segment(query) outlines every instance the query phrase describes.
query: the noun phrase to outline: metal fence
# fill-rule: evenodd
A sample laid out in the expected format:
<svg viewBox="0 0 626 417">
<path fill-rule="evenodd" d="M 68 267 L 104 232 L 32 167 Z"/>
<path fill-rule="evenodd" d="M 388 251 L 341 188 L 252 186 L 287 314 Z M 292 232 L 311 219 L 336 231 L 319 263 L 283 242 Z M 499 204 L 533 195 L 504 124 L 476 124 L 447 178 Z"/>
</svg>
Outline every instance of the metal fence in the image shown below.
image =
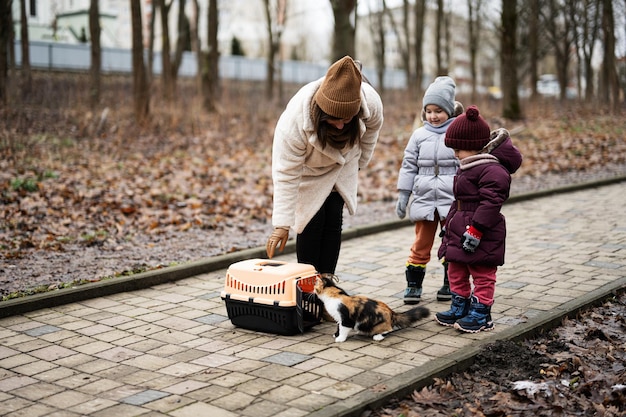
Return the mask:
<svg viewBox="0 0 626 417">
<path fill-rule="evenodd" d="M 51 42 L 34 41 L 29 43 L 31 67 L 40 69 L 59 70 L 87 71 L 90 67 L 90 44 L 66 44 Z M 221 78 L 227 79 L 250 80 L 265 80 L 267 76 L 267 67 L 266 60 L 234 56 L 222 56 L 219 60 L 219 73 Z M 299 84 L 303 84 L 316 79 L 324 75 L 327 69 L 326 65 L 317 64 L 298 61 L 281 61 L 282 81 Z M 102 73 L 130 73 L 132 69 L 132 60 L 131 51 L 126 49 L 102 48 Z M 401 89 L 406 88 L 406 77 L 404 72 L 399 70 L 386 70 L 383 81 L 386 89 Z M 197 64 L 196 55 L 191 52 L 184 52 L 181 66 L 178 75 L 192 77 L 197 74 Z M 375 69 L 364 66 L 363 73 L 376 88 L 378 81 Z M 153 70 L 154 74 L 160 74 L 162 70 L 160 53 L 156 52 L 154 57 Z M 16 41 L 15 46 L 16 62 L 20 66 L 22 61 L 20 44 Z"/>
</svg>

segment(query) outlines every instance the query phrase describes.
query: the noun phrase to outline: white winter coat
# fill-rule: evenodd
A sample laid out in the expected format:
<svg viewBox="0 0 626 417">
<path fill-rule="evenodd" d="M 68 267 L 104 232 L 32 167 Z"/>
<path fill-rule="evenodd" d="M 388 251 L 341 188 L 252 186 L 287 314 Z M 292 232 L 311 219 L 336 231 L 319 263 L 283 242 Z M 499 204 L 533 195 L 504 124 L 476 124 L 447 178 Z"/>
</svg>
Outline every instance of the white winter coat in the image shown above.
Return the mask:
<svg viewBox="0 0 626 417">
<path fill-rule="evenodd" d="M 328 145 L 323 150 L 315 132 L 310 110 L 314 95 L 322 82 L 323 77 L 302 87 L 290 100 L 276 125 L 273 142 L 272 165 L 273 186 L 274 190 L 272 224 L 276 226 L 291 226 L 297 234 L 301 232 L 321 207 L 328 195 L 334 190 L 340 193 L 351 215 L 355 213 L 357 205 L 358 172 L 360 168 L 365 168 L 371 159 L 383 121 L 383 106 L 379 95 L 370 84 L 363 83 L 361 89 L 360 138 L 353 147 L 340 150 Z"/>
<path fill-rule="evenodd" d="M 433 222 L 436 209 L 441 220 L 447 216 L 450 206 L 454 200 L 453 187 L 454 178 L 459 163 L 452 149 L 445 146 L 445 132 L 455 118 L 450 118 L 443 125 L 435 127 L 426 122 L 412 134 L 406 147 L 398 179 L 397 187 L 399 191 L 410 191 L 413 197 L 410 201 L 407 211 L 412 222 L 427 220 Z"/>
</svg>

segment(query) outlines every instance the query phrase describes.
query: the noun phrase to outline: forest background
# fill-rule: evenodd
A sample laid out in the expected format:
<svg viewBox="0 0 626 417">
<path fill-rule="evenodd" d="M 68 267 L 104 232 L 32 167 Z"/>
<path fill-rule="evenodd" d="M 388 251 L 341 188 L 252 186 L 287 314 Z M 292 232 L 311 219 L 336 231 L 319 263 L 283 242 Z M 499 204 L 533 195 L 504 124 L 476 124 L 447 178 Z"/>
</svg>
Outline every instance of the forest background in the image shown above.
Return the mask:
<svg viewBox="0 0 626 417">
<path fill-rule="evenodd" d="M 2 222 L 0 229 L 0 294 L 6 298 L 173 265 L 263 244 L 271 229 L 271 144 L 274 126 L 288 98 L 300 87 L 273 80 L 273 69 L 265 83 L 220 80 L 215 65 L 220 55 L 207 52 L 197 79 L 176 78 L 176 52 L 162 54 L 172 60 L 161 78 L 148 73 L 141 43 L 133 47 L 133 76 L 102 74 L 98 66 L 97 23 L 92 26 L 92 70 L 88 73 L 51 73 L 30 69 L 25 61 L 20 69 L 12 67 L 9 52 L 0 50 L 0 154 L 0 207 Z M 514 193 L 624 174 L 626 163 L 626 135 L 624 99 L 615 51 L 615 27 L 611 0 L 593 2 L 598 13 L 593 21 L 605 56 L 601 73 L 577 99 L 540 97 L 534 90 L 528 99 L 517 96 L 520 73 L 518 62 L 533 52 L 522 48 L 515 31 L 501 30 L 501 55 L 503 72 L 501 99 L 477 94 L 457 97 L 466 105 L 478 104 L 493 129 L 505 126 L 524 155 L 524 163 L 514 180 Z M 381 89 L 385 110 L 385 122 L 371 165 L 360 177 L 359 216 L 346 219 L 346 226 L 393 219 L 397 174 L 406 142 L 418 122 L 421 106 L 421 92 L 416 84 L 402 91 Z M 334 56 L 354 54 L 354 32 L 341 27 L 335 31 Z M 516 28 L 525 8 L 512 1 L 502 1 L 501 27 Z M 336 26 L 348 19 L 357 2 L 334 1 Z M 540 12 L 557 3 L 565 7 L 569 2 L 530 1 Z M 217 1 L 209 1 L 208 15 L 215 20 Z M 6 1 L 0 2 L 0 18 L 7 22 Z M 0 27 L 0 49 L 7 45 L 3 23 Z M 281 15 L 268 3 L 268 21 Z M 270 69 L 277 63 L 275 53 L 267 58 Z M 419 69 L 406 67 L 414 80 Z M 131 1 L 134 19 L 138 14 L 135 9 L 139 2 Z M 92 1 L 92 12 L 96 17 L 98 1 Z M 551 53 L 558 58 L 558 45 L 554 44 Z M 271 46 L 280 41 L 267 34 Z M 445 74 L 449 69 L 442 66 L 437 73 Z M 142 28 L 141 20 L 132 26 Z"/>
</svg>

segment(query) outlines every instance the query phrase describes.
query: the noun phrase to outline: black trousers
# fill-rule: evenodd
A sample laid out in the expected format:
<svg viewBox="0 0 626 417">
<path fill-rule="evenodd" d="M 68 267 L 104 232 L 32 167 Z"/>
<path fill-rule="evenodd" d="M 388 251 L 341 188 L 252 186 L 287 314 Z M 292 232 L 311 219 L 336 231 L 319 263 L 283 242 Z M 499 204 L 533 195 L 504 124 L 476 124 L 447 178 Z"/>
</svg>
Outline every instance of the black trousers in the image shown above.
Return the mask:
<svg viewBox="0 0 626 417">
<path fill-rule="evenodd" d="M 304 263 L 313 265 L 319 273 L 330 273 L 334 274 L 340 252 L 344 202 L 341 196 L 338 192 L 331 192 L 320 209 L 307 225 L 301 234 L 297 235 L 296 243 L 297 259 L 299 263 Z"/>
</svg>

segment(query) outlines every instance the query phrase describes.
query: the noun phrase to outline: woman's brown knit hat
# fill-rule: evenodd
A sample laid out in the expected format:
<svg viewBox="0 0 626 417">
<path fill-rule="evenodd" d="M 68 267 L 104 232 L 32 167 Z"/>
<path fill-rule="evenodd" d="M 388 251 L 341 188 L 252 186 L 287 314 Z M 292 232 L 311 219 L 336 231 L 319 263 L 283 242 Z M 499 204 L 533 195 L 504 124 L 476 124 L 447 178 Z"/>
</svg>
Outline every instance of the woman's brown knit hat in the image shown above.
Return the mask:
<svg viewBox="0 0 626 417">
<path fill-rule="evenodd" d="M 346 56 L 330 66 L 322 83 L 318 90 L 315 94 L 314 99 L 323 112 L 334 118 L 341 119 L 349 119 L 355 116 L 359 112 L 361 103 L 360 95 L 362 78 L 361 72 L 351 57 Z"/>
<path fill-rule="evenodd" d="M 450 148 L 461 150 L 481 150 L 490 140 L 490 127 L 480 114 L 478 109 L 475 105 L 471 105 L 467 109 L 465 113 L 455 118 L 446 131 L 445 140 L 445 145 Z"/>
</svg>

